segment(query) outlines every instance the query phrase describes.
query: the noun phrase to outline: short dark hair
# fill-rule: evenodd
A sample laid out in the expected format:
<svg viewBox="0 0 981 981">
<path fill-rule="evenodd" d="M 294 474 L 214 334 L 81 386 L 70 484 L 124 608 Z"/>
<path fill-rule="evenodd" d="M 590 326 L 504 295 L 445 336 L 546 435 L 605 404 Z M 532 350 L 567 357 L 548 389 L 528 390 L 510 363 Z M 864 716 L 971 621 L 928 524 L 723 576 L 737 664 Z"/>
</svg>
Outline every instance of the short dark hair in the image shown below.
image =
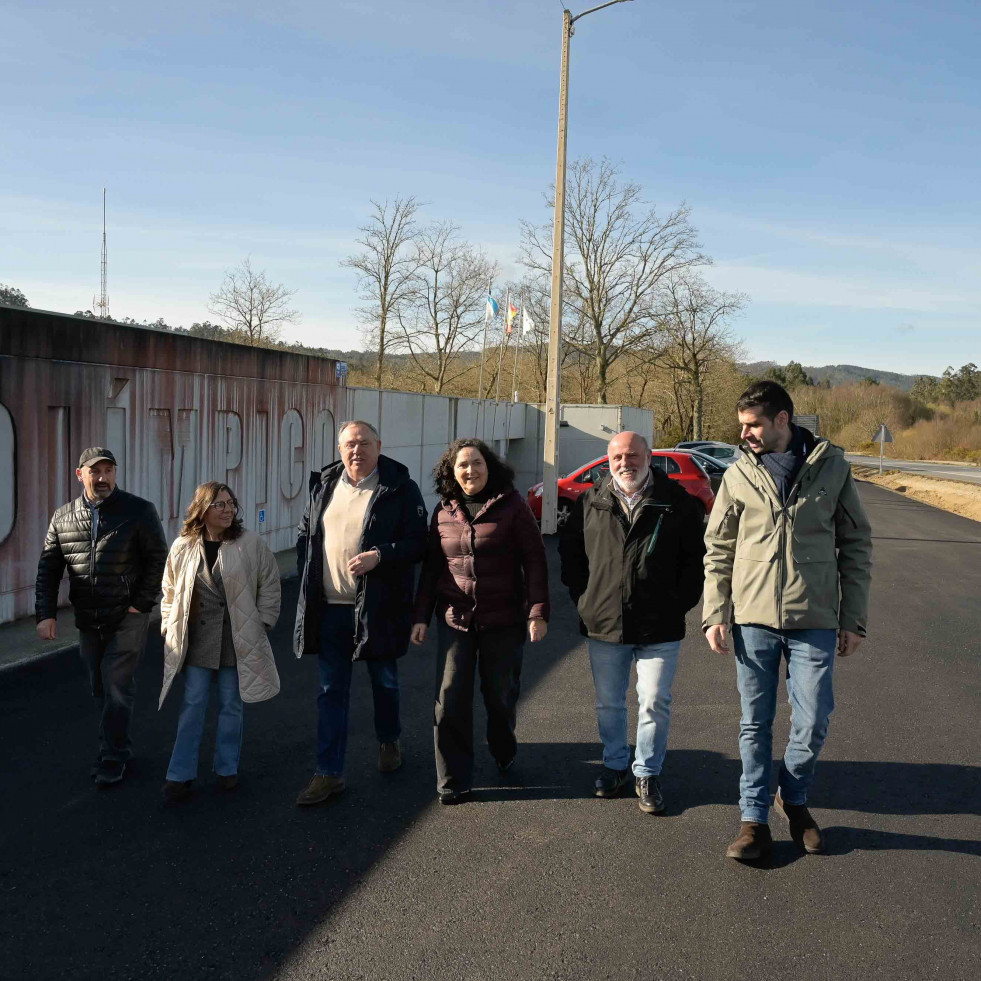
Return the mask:
<svg viewBox="0 0 981 981">
<path fill-rule="evenodd" d="M 446 451 L 442 454 L 432 472 L 435 490 L 441 500 L 460 499 L 461 489 L 454 475 L 454 468 L 457 455 L 462 449 L 470 447 L 477 449 L 487 464 L 488 474 L 487 488 L 493 495 L 512 488 L 515 475 L 514 470 L 497 456 L 484 441 L 474 438 L 461 438 L 450 444 Z"/>
<path fill-rule="evenodd" d="M 759 408 L 764 416 L 773 421 L 781 411 L 786 411 L 788 415 L 788 422 L 793 420 L 794 412 L 794 403 L 787 391 L 777 382 L 770 380 L 757 381 L 742 393 L 736 404 L 736 412 Z"/>
</svg>

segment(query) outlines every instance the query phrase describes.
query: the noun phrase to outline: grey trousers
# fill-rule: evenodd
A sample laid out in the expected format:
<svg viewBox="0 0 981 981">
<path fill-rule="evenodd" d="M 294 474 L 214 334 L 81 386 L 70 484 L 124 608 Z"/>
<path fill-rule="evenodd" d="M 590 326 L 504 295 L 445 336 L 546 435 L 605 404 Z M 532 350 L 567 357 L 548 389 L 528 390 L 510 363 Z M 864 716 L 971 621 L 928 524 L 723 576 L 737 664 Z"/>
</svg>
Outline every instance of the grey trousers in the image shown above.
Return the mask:
<svg viewBox="0 0 981 981">
<path fill-rule="evenodd" d="M 79 631 L 81 657 L 88 673 L 92 694 L 102 702 L 99 757 L 103 760 L 127 761 L 131 757 L 132 747 L 129 731 L 135 692 L 134 674 L 142 658 L 148 629 L 149 614 L 128 612 L 120 624 L 110 627 Z"/>
<path fill-rule="evenodd" d="M 437 790 L 471 790 L 474 758 L 473 733 L 474 676 L 479 672 L 481 691 L 487 714 L 487 742 L 492 755 L 499 764 L 506 764 L 514 757 L 517 747 L 515 735 L 516 706 L 519 695 L 525 625 L 480 631 L 473 628 L 465 632 L 453 629 L 440 620 L 438 624 L 438 641 L 434 722 L 434 737 L 437 773 Z"/>
</svg>

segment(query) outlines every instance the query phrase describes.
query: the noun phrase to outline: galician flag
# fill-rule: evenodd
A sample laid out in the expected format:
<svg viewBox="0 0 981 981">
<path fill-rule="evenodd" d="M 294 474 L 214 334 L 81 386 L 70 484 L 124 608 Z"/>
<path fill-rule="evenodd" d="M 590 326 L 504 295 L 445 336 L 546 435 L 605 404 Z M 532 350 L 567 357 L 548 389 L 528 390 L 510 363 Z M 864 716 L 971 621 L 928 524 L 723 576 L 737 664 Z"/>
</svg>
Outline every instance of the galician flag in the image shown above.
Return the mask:
<svg viewBox="0 0 981 981">
<path fill-rule="evenodd" d="M 525 334 L 532 332 L 535 327 L 535 323 L 530 317 L 524 307 L 522 310 L 522 332 Z"/>
<path fill-rule="evenodd" d="M 499 309 L 498 304 L 489 294 L 486 299 L 485 316 L 485 323 L 498 315 Z"/>
<path fill-rule="evenodd" d="M 512 325 L 519 312 L 518 308 L 514 304 L 509 302 L 506 317 L 506 333 L 510 335 L 512 332 Z"/>
</svg>

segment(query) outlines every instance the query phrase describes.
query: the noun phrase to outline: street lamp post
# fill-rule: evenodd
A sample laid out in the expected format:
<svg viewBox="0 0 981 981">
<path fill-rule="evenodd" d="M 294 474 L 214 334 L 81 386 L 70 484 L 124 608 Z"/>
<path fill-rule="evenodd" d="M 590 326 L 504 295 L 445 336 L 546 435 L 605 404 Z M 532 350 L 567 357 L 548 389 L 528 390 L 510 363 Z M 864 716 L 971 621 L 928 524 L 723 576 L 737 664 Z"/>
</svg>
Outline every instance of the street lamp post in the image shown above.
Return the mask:
<svg viewBox="0 0 981 981">
<path fill-rule="evenodd" d="M 610 0 L 574 16 L 568 9 L 563 9 L 562 46 L 560 73 L 560 90 L 553 230 L 553 249 L 545 416 L 545 432 L 541 531 L 545 534 L 554 534 L 557 529 L 557 492 L 561 386 L 560 363 L 562 298 L 564 262 L 565 198 L 567 146 L 568 82 L 569 49 L 574 23 L 588 14 L 627 0 Z"/>
</svg>

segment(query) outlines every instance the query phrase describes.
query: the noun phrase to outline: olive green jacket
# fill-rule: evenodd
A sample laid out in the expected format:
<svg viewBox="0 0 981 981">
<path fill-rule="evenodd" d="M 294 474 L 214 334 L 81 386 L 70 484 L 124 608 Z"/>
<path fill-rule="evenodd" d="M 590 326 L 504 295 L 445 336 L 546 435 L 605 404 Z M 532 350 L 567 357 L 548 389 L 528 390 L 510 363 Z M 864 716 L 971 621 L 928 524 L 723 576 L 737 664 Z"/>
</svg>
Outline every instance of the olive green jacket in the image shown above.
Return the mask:
<svg viewBox="0 0 981 981">
<path fill-rule="evenodd" d="M 865 637 L 872 561 L 871 528 L 842 448 L 820 439 L 804 461 L 785 505 L 781 503 L 775 482 L 754 453 L 747 452 L 726 472 L 705 532 L 706 543 L 703 629 L 716 624 L 757 624 L 778 629 L 842 628 Z"/>
</svg>

